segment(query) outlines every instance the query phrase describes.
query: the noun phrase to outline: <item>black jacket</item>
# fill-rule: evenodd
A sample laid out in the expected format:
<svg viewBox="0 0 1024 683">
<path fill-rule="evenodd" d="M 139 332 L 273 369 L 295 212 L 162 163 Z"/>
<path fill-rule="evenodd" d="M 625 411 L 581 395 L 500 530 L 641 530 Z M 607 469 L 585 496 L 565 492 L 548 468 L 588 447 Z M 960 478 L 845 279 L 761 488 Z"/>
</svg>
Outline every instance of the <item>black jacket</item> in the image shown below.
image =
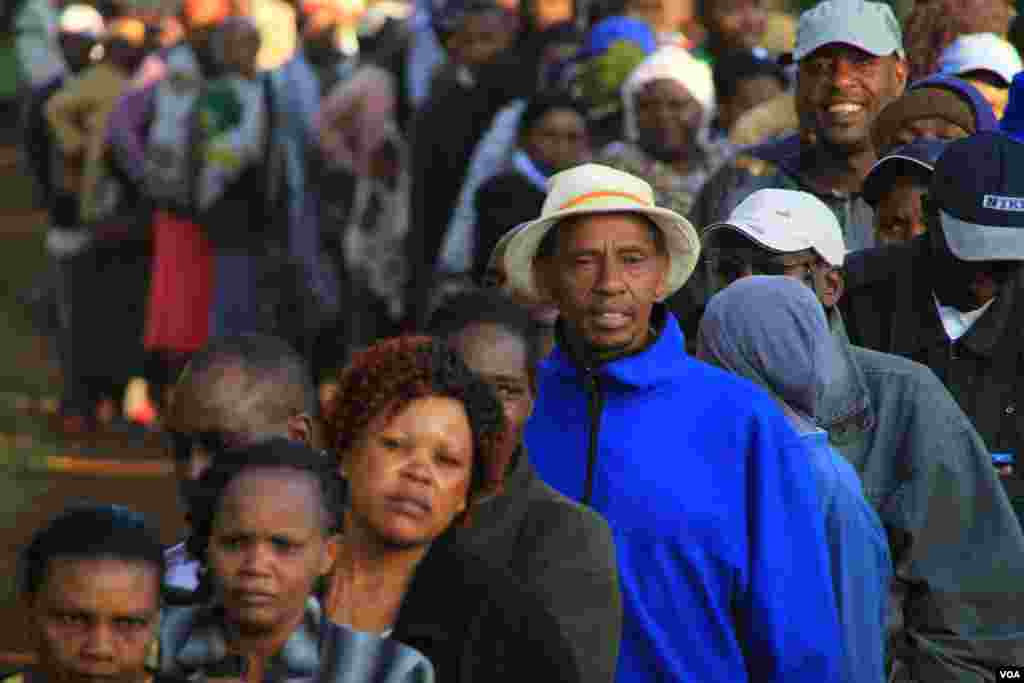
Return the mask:
<svg viewBox="0 0 1024 683">
<path fill-rule="evenodd" d="M 460 546 L 508 569 L 517 579 L 535 589 L 557 621 L 576 653 L 577 665 L 584 680 L 590 683 L 610 683 L 614 682 L 622 622 L 622 608 L 613 538 L 607 522 L 599 513 L 560 494 L 541 480 L 524 450 L 519 450 L 502 494 L 480 504 L 473 512 L 473 524 L 468 528 L 455 530 L 455 539 Z"/>
<path fill-rule="evenodd" d="M 493 248 L 506 232 L 520 223 L 535 219 L 540 215 L 546 193 L 520 173 L 512 171 L 489 178 L 478 190 L 475 199 L 477 218 L 473 264 L 473 275 L 478 281 L 484 273 Z"/>
<path fill-rule="evenodd" d="M 444 683 L 521 683 L 535 681 L 566 683 L 583 680 L 577 671 L 572 651 L 553 617 L 536 595 L 522 587 L 505 571 L 456 546 L 449 531 L 434 543 L 418 567 L 400 610 L 392 638 L 422 652 L 434 664 L 437 681 Z"/>
<path fill-rule="evenodd" d="M 851 342 L 861 346 L 906 357 L 924 364 L 935 372 L 973 423 L 992 453 L 1011 452 L 1017 456 L 1019 473 L 1024 454 L 1024 334 L 1019 323 L 1024 312 L 1024 268 L 1009 280 L 990 307 L 965 335 L 952 343 L 945 332 L 933 298 L 927 235 L 907 243 L 871 249 L 848 255 L 846 262 L 848 292 L 841 303 Z M 1011 480 L 1007 487 L 1012 498 L 1020 485 Z"/>
</svg>

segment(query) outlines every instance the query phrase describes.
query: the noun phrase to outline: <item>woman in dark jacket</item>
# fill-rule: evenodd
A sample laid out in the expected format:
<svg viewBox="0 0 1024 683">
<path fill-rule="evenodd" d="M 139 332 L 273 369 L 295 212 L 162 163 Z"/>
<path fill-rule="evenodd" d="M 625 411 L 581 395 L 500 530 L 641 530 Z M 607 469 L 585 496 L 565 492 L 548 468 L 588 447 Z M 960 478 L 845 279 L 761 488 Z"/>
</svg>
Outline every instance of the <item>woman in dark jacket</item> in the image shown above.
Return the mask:
<svg viewBox="0 0 1024 683">
<path fill-rule="evenodd" d="M 427 337 L 404 337 L 381 342 L 358 354 L 341 376 L 331 435 L 350 494 L 338 556 L 323 601 L 327 616 L 354 629 L 387 635 L 426 654 L 443 683 L 550 681 L 565 683 L 580 680 L 569 645 L 539 598 L 521 588 L 509 575 L 453 545 L 450 531 L 466 522 L 473 503 L 499 490 L 504 476 L 502 451 L 511 447 L 500 403 L 486 384 L 474 376 L 450 348 Z"/>
<path fill-rule="evenodd" d="M 478 283 L 483 277 L 491 252 L 503 234 L 513 227 L 538 216 L 545 198 L 548 178 L 555 173 L 587 161 L 591 155 L 585 113 L 581 105 L 567 94 L 551 93 L 536 96 L 529 101 L 520 118 L 518 136 L 518 147 L 512 158 L 510 170 L 495 176 L 481 186 L 476 196 L 477 221 L 473 254 L 473 276 Z"/>
</svg>

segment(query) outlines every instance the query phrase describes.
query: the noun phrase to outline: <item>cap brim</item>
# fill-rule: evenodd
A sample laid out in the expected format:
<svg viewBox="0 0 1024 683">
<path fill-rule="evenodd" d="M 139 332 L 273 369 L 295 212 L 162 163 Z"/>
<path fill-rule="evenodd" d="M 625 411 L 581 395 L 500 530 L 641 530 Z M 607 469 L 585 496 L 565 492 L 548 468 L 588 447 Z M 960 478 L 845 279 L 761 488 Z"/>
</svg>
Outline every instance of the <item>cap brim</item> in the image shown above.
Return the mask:
<svg viewBox="0 0 1024 683">
<path fill-rule="evenodd" d="M 946 241 L 953 255 L 962 261 L 1013 261 L 1024 260 L 1024 228 L 980 225 L 961 220 L 941 210 L 939 214 Z"/>
<path fill-rule="evenodd" d="M 859 40 L 837 30 L 835 34 L 822 36 L 819 40 L 805 46 L 797 46 L 791 54 L 791 58 L 795 61 L 799 61 L 821 48 L 833 44 L 848 46 L 863 51 L 876 57 L 884 57 L 895 53 L 902 55 L 902 48 L 898 46 L 894 47 L 890 45 L 870 44 L 871 41 Z"/>
<path fill-rule="evenodd" d="M 882 158 L 873 165 L 864 181 L 862 189 L 862 197 L 873 206 L 879 201 L 888 185 L 888 181 L 899 166 L 909 164 L 931 175 L 935 167 L 922 160 L 904 155 L 894 154 Z"/>
<path fill-rule="evenodd" d="M 610 206 L 597 209 L 591 208 L 577 208 L 556 212 L 546 217 L 523 225 L 509 241 L 505 251 L 504 260 L 510 286 L 522 295 L 540 301 L 543 297 L 535 281 L 533 264 L 540 244 L 546 234 L 558 223 L 574 216 L 613 213 L 629 213 L 642 215 L 651 219 L 664 234 L 670 259 L 670 266 L 665 297 L 666 299 L 683 287 L 694 271 L 700 254 L 700 240 L 691 223 L 683 217 L 670 210 L 661 208 L 621 207 Z"/>
<path fill-rule="evenodd" d="M 721 222 L 710 225 L 703 232 L 703 239 L 706 246 L 711 247 L 717 236 L 727 231 L 740 234 L 758 246 L 768 251 L 779 254 L 790 253 L 810 248 L 805 244 L 798 244 L 790 242 L 783 237 L 776 243 L 769 243 L 763 239 L 749 226 L 740 221 L 732 222 Z"/>
</svg>

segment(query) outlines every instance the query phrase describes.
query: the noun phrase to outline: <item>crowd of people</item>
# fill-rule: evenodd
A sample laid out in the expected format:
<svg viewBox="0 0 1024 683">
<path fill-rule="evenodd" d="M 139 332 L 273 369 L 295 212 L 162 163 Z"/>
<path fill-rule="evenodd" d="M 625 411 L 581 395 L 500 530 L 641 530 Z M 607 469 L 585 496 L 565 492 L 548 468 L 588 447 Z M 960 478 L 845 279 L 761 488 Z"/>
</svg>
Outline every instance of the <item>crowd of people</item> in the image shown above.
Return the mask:
<svg viewBox="0 0 1024 683">
<path fill-rule="evenodd" d="M 1016 461 L 1024 446 L 1024 348 L 1015 322 L 1024 311 L 1024 79 L 1009 7 L 1001 0 L 916 2 L 902 22 L 885 2 L 825 0 L 794 16 L 756 0 L 710 0 L 587 7 L 560 1 L 446 0 L 367 28 L 357 56 L 337 47 L 338 16 L 329 3 L 293 3 L 300 45 L 283 65 L 260 69 L 261 30 L 226 0 L 183 0 L 173 40 L 147 15 L 73 4 L 54 17 L 53 35 L 24 30 L 26 155 L 50 215 L 47 244 L 58 267 L 64 429 L 100 429 L 132 376 L 145 374 L 172 459 L 189 531 L 176 546 L 161 548 L 149 519 L 114 505 L 72 507 L 38 532 L 22 555 L 20 583 L 38 645 L 35 665 L 12 676 L 83 683 L 204 680 L 475 681 L 784 681 L 788 683 L 987 683 L 1019 675 L 1024 662 L 1024 481 Z"/>
</svg>

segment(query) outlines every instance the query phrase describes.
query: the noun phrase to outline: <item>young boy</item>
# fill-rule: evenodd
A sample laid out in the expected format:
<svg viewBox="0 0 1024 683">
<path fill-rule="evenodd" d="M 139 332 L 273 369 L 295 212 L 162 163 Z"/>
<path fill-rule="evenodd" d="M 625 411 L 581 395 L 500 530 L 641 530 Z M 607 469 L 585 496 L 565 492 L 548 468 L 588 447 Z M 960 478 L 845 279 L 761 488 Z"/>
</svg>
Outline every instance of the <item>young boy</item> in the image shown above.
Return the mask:
<svg viewBox="0 0 1024 683">
<path fill-rule="evenodd" d="M 257 57 L 261 43 L 257 25 L 246 17 L 230 17 L 221 27 L 214 46 L 225 75 L 210 82 L 196 104 L 200 128 L 199 151 L 202 164 L 199 187 L 200 220 L 214 249 L 214 283 L 211 313 L 211 334 L 215 336 L 256 331 L 258 327 L 256 296 L 256 259 L 264 243 L 259 228 L 265 224 L 264 203 L 266 188 L 265 165 L 269 127 L 268 93 L 264 79 L 258 74 Z"/>
<path fill-rule="evenodd" d="M 104 505 L 87 505 L 67 510 L 37 532 L 20 557 L 20 589 L 35 645 L 36 664 L 5 678 L 3 683 L 30 683 L 47 680 L 68 683 L 92 683 L 103 679 L 116 683 L 151 683 L 152 677 L 146 666 L 155 646 L 164 562 L 163 549 L 156 533 L 144 517 L 123 507 Z"/>
</svg>

